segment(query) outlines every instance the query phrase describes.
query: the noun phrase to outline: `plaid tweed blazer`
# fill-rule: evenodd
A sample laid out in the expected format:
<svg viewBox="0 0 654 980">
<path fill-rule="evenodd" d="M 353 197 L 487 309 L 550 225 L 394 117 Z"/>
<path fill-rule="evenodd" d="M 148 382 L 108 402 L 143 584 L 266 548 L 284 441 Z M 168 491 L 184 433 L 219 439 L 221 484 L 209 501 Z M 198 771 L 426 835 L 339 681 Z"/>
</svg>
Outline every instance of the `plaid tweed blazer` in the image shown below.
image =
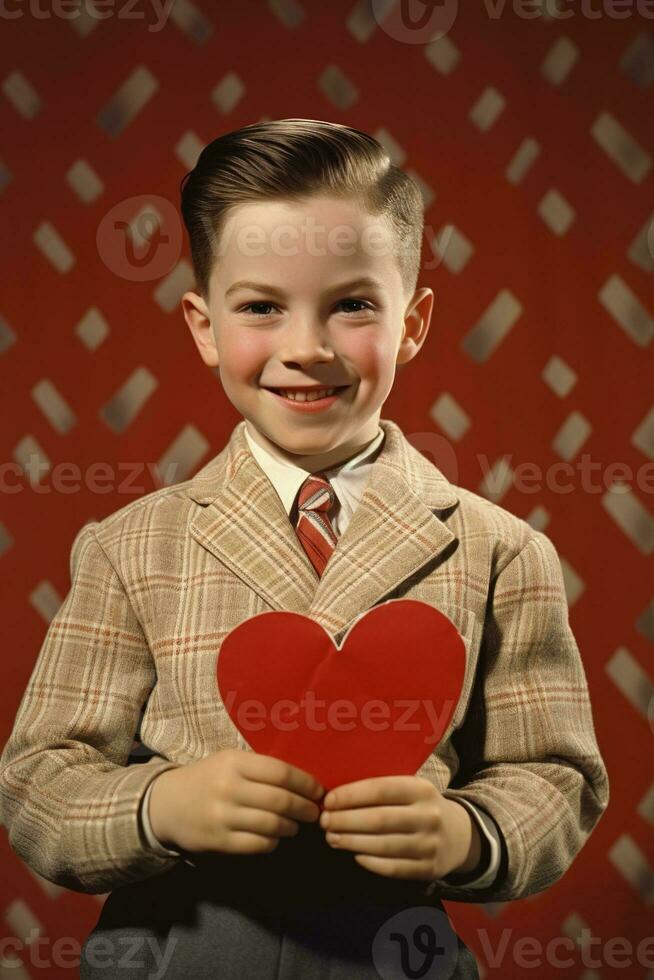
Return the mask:
<svg viewBox="0 0 654 980">
<path fill-rule="evenodd" d="M 302 548 L 277 493 L 249 450 L 241 420 L 224 448 L 191 479 L 144 495 L 101 521 L 84 524 L 70 547 L 71 588 L 49 626 L 0 761 L 0 818 L 8 830 L 10 846 L 35 872 L 77 892 L 100 893 L 165 871 L 184 858 L 155 854 L 144 839 L 137 815 L 149 782 L 164 770 L 191 762 L 226 747 L 249 748 L 222 704 L 216 681 L 216 658 L 224 636 L 245 619 L 270 610 L 290 610 L 314 618 L 340 643 L 353 620 L 377 603 L 401 597 L 436 605 L 455 623 L 465 642 L 467 662 L 461 697 L 442 740 L 418 771 L 448 797 L 467 799 L 492 815 L 504 838 L 502 865 L 493 884 L 481 890 L 440 882 L 435 894 L 451 901 L 487 902 L 512 900 L 547 888 L 564 874 L 606 809 L 609 797 L 607 773 L 597 745 L 585 673 L 569 621 L 560 561 L 551 539 L 501 507 L 451 482 L 406 439 L 397 423 L 381 419 L 385 439 L 360 502 L 319 580 Z M 138 729 L 142 740 L 155 754 L 145 763 L 127 764 Z"/>
</svg>

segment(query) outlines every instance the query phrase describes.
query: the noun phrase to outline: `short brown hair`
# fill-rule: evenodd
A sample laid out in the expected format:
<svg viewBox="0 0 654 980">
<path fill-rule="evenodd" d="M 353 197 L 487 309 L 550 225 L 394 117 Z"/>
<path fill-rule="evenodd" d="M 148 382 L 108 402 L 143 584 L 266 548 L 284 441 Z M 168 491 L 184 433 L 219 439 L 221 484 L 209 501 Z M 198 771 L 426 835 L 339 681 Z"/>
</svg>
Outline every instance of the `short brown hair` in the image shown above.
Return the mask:
<svg viewBox="0 0 654 980">
<path fill-rule="evenodd" d="M 385 215 L 394 230 L 399 267 L 408 296 L 414 292 L 419 272 L 424 218 L 424 205 L 420 189 L 413 179 L 393 163 L 380 142 L 363 131 L 329 121 L 290 118 L 259 122 L 221 135 L 203 148 L 193 169 L 184 176 L 180 186 L 182 215 L 188 234 L 197 287 L 204 298 L 208 298 L 210 276 L 228 209 L 240 204 L 285 198 L 298 200 L 316 192 L 358 199 L 371 215 Z"/>
</svg>

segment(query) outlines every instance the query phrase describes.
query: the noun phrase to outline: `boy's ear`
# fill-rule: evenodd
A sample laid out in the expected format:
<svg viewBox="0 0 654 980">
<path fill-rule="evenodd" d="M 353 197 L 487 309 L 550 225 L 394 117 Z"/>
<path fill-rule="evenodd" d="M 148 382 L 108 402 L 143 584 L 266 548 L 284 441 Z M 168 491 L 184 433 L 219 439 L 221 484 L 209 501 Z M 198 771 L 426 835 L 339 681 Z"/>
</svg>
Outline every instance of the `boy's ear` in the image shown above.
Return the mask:
<svg viewBox="0 0 654 980">
<path fill-rule="evenodd" d="M 185 319 L 204 363 L 211 367 L 218 367 L 218 354 L 212 330 L 209 310 L 205 301 L 201 295 L 193 291 L 187 291 L 182 297 L 181 303 Z"/>
<path fill-rule="evenodd" d="M 434 301 L 434 291 L 427 287 L 423 287 L 415 292 L 405 311 L 402 337 L 399 346 L 396 360 L 397 364 L 403 364 L 415 357 L 426 339 L 430 324 Z"/>
</svg>

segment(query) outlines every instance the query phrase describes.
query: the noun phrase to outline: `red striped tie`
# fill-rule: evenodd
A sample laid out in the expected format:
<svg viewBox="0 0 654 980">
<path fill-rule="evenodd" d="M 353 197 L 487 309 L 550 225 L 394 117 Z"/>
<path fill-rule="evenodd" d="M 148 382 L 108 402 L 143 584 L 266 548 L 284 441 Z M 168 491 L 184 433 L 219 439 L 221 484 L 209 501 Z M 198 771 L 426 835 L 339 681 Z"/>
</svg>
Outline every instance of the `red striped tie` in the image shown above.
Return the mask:
<svg viewBox="0 0 654 980">
<path fill-rule="evenodd" d="M 301 543 L 319 577 L 321 576 L 337 541 L 337 537 L 331 524 L 328 514 L 335 502 L 335 493 L 328 479 L 321 472 L 310 475 L 300 487 L 298 502 L 298 518 L 295 529 Z"/>
</svg>

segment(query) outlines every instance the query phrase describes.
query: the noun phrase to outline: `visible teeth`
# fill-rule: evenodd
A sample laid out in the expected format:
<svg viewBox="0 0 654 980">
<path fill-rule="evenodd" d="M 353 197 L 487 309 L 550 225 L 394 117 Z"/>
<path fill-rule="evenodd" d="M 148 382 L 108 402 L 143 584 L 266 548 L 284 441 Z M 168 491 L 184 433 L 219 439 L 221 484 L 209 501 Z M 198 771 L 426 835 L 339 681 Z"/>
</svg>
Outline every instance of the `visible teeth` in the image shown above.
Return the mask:
<svg viewBox="0 0 654 980">
<path fill-rule="evenodd" d="M 327 388 L 308 392 L 292 392 L 281 389 L 279 394 L 291 400 L 304 401 L 311 401 L 329 396 L 335 393 L 336 389 L 334 388 Z"/>
</svg>

